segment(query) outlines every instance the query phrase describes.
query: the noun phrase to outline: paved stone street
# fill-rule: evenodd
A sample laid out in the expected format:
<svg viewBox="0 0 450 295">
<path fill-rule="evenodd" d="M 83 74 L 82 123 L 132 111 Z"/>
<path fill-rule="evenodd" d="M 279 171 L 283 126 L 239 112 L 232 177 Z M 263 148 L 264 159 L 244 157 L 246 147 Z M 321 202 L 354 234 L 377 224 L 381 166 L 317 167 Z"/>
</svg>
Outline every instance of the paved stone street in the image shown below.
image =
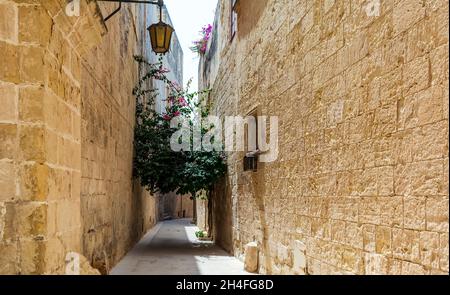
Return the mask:
<svg viewBox="0 0 450 295">
<path fill-rule="evenodd" d="M 111 272 L 112 275 L 244 275 L 249 273 L 245 272 L 243 263 L 220 248 L 209 242 L 200 242 L 195 236 L 195 232 L 199 229 L 190 223 L 190 219 L 181 219 L 162 222 L 149 232 L 119 263 Z"/>
</svg>

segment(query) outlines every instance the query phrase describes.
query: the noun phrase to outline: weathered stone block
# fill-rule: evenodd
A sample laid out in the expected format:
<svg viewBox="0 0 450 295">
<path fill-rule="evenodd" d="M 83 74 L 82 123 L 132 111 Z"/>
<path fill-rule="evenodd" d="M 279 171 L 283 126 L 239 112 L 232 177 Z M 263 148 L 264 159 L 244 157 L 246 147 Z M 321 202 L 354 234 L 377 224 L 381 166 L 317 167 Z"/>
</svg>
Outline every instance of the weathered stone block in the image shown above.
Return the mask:
<svg viewBox="0 0 450 295">
<path fill-rule="evenodd" d="M 16 83 L 20 82 L 19 65 L 19 52 L 18 47 L 0 40 L 0 52 L 2 52 L 2 57 L 0 60 L 0 80 L 8 82 Z"/>
<path fill-rule="evenodd" d="M 28 6 L 19 6 L 18 12 L 19 18 L 19 41 L 29 43 L 37 43 L 45 46 L 48 42 L 50 38 L 52 31 L 52 20 L 45 10 L 40 6 L 26 5 Z"/>
<path fill-rule="evenodd" d="M 80 216 L 80 201 L 68 199 L 58 201 L 57 205 L 56 220 L 57 232 L 61 233 L 75 229 L 80 227 L 81 223 Z"/>
<path fill-rule="evenodd" d="M 433 160 L 431 161 L 424 161 L 403 165 L 397 165 L 395 169 L 395 178 L 394 176 L 395 184 L 394 183 L 396 195 L 411 196 L 421 196 L 438 195 L 442 194 L 444 190 L 443 185 L 444 182 L 443 177 L 443 160 Z"/>
<path fill-rule="evenodd" d="M 45 273 L 52 274 L 65 274 L 65 270 L 64 268 L 65 264 L 66 252 L 64 245 L 60 238 L 55 237 L 53 238 L 49 238 L 46 242 L 46 246 L 44 254 L 46 263 L 45 266 Z"/>
<path fill-rule="evenodd" d="M 392 251 L 392 237 L 391 228 L 389 227 L 381 226 L 377 226 L 376 229 L 376 238 L 375 249 L 376 253 L 386 255 L 386 256 L 391 255 Z"/>
<path fill-rule="evenodd" d="M 394 193 L 394 167 L 392 166 L 385 166 L 383 167 L 379 167 L 377 170 L 377 195 L 380 196 L 392 196 Z"/>
<path fill-rule="evenodd" d="M 392 135 L 397 129 L 397 103 L 391 103 L 393 104 L 386 105 L 377 109 L 375 113 L 372 129 L 371 136 L 375 138 L 379 137 L 383 137 Z"/>
<path fill-rule="evenodd" d="M 408 261 L 402 261 L 402 275 L 424 275 L 430 273 L 422 265 L 414 263 L 412 263 Z"/>
<path fill-rule="evenodd" d="M 59 12 L 60 13 L 65 15 L 65 8 L 60 1 L 56 0 L 47 0 L 49 1 L 40 2 L 39 0 L 40 3 L 52 17 L 56 16 Z M 36 0 L 28 0 L 31 1 L 38 1 Z"/>
<path fill-rule="evenodd" d="M 382 275 L 387 273 L 388 271 L 388 259 L 384 256 L 379 254 L 371 253 L 365 253 L 364 256 L 365 274 L 368 275 Z"/>
<path fill-rule="evenodd" d="M 345 272 L 343 271 L 349 272 L 354 274 L 363 273 L 363 262 L 362 253 L 358 250 L 353 248 L 347 247 L 346 247 L 341 250 L 342 256 L 341 260 L 336 264 L 339 270 L 338 272 L 342 274 Z"/>
<path fill-rule="evenodd" d="M 420 246 L 421 264 L 435 269 L 439 269 L 439 260 L 440 256 L 439 249 L 439 234 L 432 232 L 426 232 L 424 231 L 420 233 Z"/>
<path fill-rule="evenodd" d="M 424 56 L 416 59 L 404 65 L 404 83 L 403 96 L 406 97 L 410 95 L 426 89 L 431 85 L 430 61 L 428 57 Z"/>
<path fill-rule="evenodd" d="M 14 201 L 16 198 L 16 171 L 14 163 L 10 162 L 0 161 L 0 202 L 7 201 Z"/>
<path fill-rule="evenodd" d="M 388 258 L 388 270 L 387 274 L 392 275 L 400 275 L 401 273 L 401 271 L 402 261 L 397 259 Z"/>
<path fill-rule="evenodd" d="M 59 168 L 53 168 L 49 170 L 49 199 L 54 200 L 66 199 L 70 197 L 71 191 L 71 171 Z"/>
<path fill-rule="evenodd" d="M 14 159 L 16 158 L 17 150 L 17 125 L 13 124 L 4 124 L 0 123 L 0 160 L 5 159 Z"/>
<path fill-rule="evenodd" d="M 19 127 L 19 143 L 21 159 L 28 161 L 36 161 L 42 163 L 45 161 L 45 144 L 44 139 L 45 131 L 43 127 L 31 126 L 23 125 Z"/>
<path fill-rule="evenodd" d="M 26 164 L 20 167 L 19 177 L 20 187 L 20 199 L 22 200 L 43 201 L 47 199 L 49 190 L 48 185 L 49 169 L 47 165 L 43 164 Z"/>
<path fill-rule="evenodd" d="M 63 81 L 63 85 L 64 90 L 63 99 L 70 105 L 74 108 L 79 109 L 80 109 L 81 105 L 81 91 L 79 85 L 77 85 L 75 81 L 72 80 L 72 78 L 64 74 L 62 75 Z"/>
<path fill-rule="evenodd" d="M 394 30 L 394 34 L 396 35 L 406 30 L 413 24 L 424 17 L 425 17 L 425 13 L 426 9 L 424 4 L 419 1 L 413 1 L 403 0 L 398 2 L 394 6 L 393 10 Z"/>
<path fill-rule="evenodd" d="M 449 228 L 449 200 L 447 196 L 440 197 L 426 197 L 426 226 L 428 230 L 439 232 L 448 232 Z"/>
<path fill-rule="evenodd" d="M 381 204 L 379 200 L 375 197 L 362 197 L 359 201 L 359 222 L 362 223 L 368 223 L 377 225 L 380 224 L 380 210 Z"/>
<path fill-rule="evenodd" d="M 420 261 L 420 235 L 418 231 L 398 229 L 394 228 L 392 231 L 392 241 L 393 257 L 402 260 L 407 260 L 412 262 L 416 262 L 416 263 Z"/>
<path fill-rule="evenodd" d="M 426 219 L 425 214 L 425 197 L 419 197 L 417 198 L 413 197 L 404 197 L 404 228 L 410 229 L 421 230 L 425 230 Z"/>
<path fill-rule="evenodd" d="M 22 82 L 38 83 L 43 84 L 45 76 L 44 73 L 44 52 L 42 48 L 37 46 L 21 46 L 19 50 L 20 54 L 20 78 Z"/>
<path fill-rule="evenodd" d="M 333 220 L 331 222 L 331 239 L 336 242 L 341 243 L 345 243 L 345 221 Z"/>
<path fill-rule="evenodd" d="M 430 52 L 435 48 L 447 43 L 448 45 L 448 15 L 441 13 L 431 13 L 427 10 L 428 17 L 417 23 L 408 31 L 408 43 L 407 60 L 409 61 L 413 59 L 424 55 Z M 442 9 L 445 4 L 443 4 Z"/>
<path fill-rule="evenodd" d="M 441 46 L 433 50 L 430 55 L 432 85 L 444 85 L 448 83 L 449 77 L 448 62 L 449 64 L 449 45 L 447 41 L 447 44 Z M 447 19 L 448 22 L 448 16 Z"/>
<path fill-rule="evenodd" d="M 330 222 L 326 221 L 326 219 L 318 218 L 312 218 L 311 221 L 311 235 L 318 238 L 326 239 L 330 239 L 331 230 L 330 226 Z"/>
<path fill-rule="evenodd" d="M 442 88 L 438 87 L 432 87 L 425 90 L 403 98 L 398 101 L 398 127 L 400 130 L 417 127 L 439 121 L 443 118 L 442 93 Z"/>
<path fill-rule="evenodd" d="M 375 252 L 376 228 L 374 225 L 367 224 L 362 226 L 363 245 L 363 249 L 368 252 Z"/>
<path fill-rule="evenodd" d="M 245 257 L 244 266 L 245 270 L 249 272 L 254 273 L 258 271 L 258 251 L 259 253 L 257 242 L 253 242 L 246 245 L 245 246 Z"/>
<path fill-rule="evenodd" d="M 2 255 L 0 255 L 0 274 L 6 275 L 15 274 L 18 272 L 18 268 L 16 259 L 18 250 L 17 247 L 17 243 L 15 242 L 6 242 L 0 241 L 0 253 L 2 253 Z"/>
<path fill-rule="evenodd" d="M 19 89 L 19 119 L 26 122 L 44 122 L 44 89 L 41 87 L 24 87 Z"/>
<path fill-rule="evenodd" d="M 399 227 L 399 228 L 403 227 L 404 217 L 403 219 L 404 213 L 403 197 L 395 196 L 391 197 L 385 197 L 380 199 L 381 204 L 380 215 L 380 219 L 381 225 L 392 227 Z"/>
<path fill-rule="evenodd" d="M 20 273 L 24 275 L 34 275 L 43 274 L 45 265 L 44 256 L 46 246 L 46 242 L 42 240 L 21 240 L 20 243 L 20 249 L 21 257 L 19 265 L 20 267 Z"/>
<path fill-rule="evenodd" d="M 43 237 L 46 233 L 46 223 L 47 205 L 43 203 L 37 202 L 27 202 L 21 204 L 17 206 L 14 212 L 14 223 L 15 235 L 22 238 L 29 237 Z"/>
<path fill-rule="evenodd" d="M 1 3 L 0 6 L 0 39 L 5 40 L 12 42 L 17 42 L 17 36 L 18 34 L 17 29 L 18 15 L 17 10 L 17 6 L 13 3 Z"/>
<path fill-rule="evenodd" d="M 17 119 L 17 87 L 13 84 L 6 84 L 0 83 L 0 105 L 2 106 L 0 109 L 0 121 L 4 121 L 13 122 Z"/>
<path fill-rule="evenodd" d="M 431 160 L 444 158 L 448 153 L 448 142 L 446 139 L 448 132 L 448 125 L 445 120 L 439 122 L 414 129 L 412 132 L 408 133 L 401 144 L 406 149 L 398 150 L 399 157 L 403 157 L 405 161 L 412 161 L 416 162 L 426 160 Z"/>
</svg>

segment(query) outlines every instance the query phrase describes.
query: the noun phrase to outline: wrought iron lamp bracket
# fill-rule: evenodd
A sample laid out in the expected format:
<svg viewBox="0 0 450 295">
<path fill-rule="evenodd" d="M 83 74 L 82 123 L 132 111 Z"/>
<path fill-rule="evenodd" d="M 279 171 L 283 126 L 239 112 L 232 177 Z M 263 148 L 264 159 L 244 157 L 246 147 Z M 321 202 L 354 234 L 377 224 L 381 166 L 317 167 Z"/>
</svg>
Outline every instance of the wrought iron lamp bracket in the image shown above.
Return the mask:
<svg viewBox="0 0 450 295">
<path fill-rule="evenodd" d="M 122 3 L 126 3 L 145 4 L 158 5 L 160 9 L 160 15 L 161 13 L 162 7 L 164 6 L 164 2 L 163 0 L 151 1 L 130 0 L 97 0 L 100 2 L 114 2 L 119 3 L 119 7 L 116 9 L 109 15 L 103 20 L 106 22 L 112 17 L 120 11 L 122 7 Z"/>
</svg>

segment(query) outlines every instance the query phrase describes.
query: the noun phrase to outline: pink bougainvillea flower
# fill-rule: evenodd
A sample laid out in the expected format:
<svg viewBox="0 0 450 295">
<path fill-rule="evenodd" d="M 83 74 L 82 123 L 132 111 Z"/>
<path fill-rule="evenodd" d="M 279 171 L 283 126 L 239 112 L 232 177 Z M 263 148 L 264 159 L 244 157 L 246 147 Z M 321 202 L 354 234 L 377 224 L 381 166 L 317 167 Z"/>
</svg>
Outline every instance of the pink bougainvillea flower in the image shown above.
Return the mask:
<svg viewBox="0 0 450 295">
<path fill-rule="evenodd" d="M 166 113 L 163 117 L 164 120 L 166 121 L 170 121 L 172 118 L 167 114 Z"/>
<path fill-rule="evenodd" d="M 174 114 L 174 117 L 177 117 L 181 115 L 180 111 L 176 111 Z"/>
<path fill-rule="evenodd" d="M 207 50 L 207 46 L 208 42 L 211 38 L 213 27 L 211 24 L 207 24 L 209 25 L 204 26 L 200 32 L 201 36 L 201 38 L 200 39 L 193 42 L 194 47 L 191 47 L 191 50 L 198 53 L 205 54 Z"/>
<path fill-rule="evenodd" d="M 186 102 L 185 98 L 181 97 L 178 99 L 178 103 L 182 106 L 184 107 L 187 106 L 187 102 Z"/>
</svg>

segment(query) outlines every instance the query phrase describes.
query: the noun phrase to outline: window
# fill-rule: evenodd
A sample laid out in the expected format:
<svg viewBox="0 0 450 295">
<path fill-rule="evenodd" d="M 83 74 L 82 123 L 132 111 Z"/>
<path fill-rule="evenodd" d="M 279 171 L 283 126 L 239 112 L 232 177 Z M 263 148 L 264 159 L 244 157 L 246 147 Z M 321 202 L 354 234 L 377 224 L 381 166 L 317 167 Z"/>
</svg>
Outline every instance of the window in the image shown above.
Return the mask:
<svg viewBox="0 0 450 295">
<path fill-rule="evenodd" d="M 237 32 L 237 23 L 238 17 L 236 9 L 236 6 L 238 2 L 238 0 L 230 0 L 231 2 L 231 9 L 230 24 L 231 28 L 230 39 L 231 42 L 233 40 Z"/>
</svg>

